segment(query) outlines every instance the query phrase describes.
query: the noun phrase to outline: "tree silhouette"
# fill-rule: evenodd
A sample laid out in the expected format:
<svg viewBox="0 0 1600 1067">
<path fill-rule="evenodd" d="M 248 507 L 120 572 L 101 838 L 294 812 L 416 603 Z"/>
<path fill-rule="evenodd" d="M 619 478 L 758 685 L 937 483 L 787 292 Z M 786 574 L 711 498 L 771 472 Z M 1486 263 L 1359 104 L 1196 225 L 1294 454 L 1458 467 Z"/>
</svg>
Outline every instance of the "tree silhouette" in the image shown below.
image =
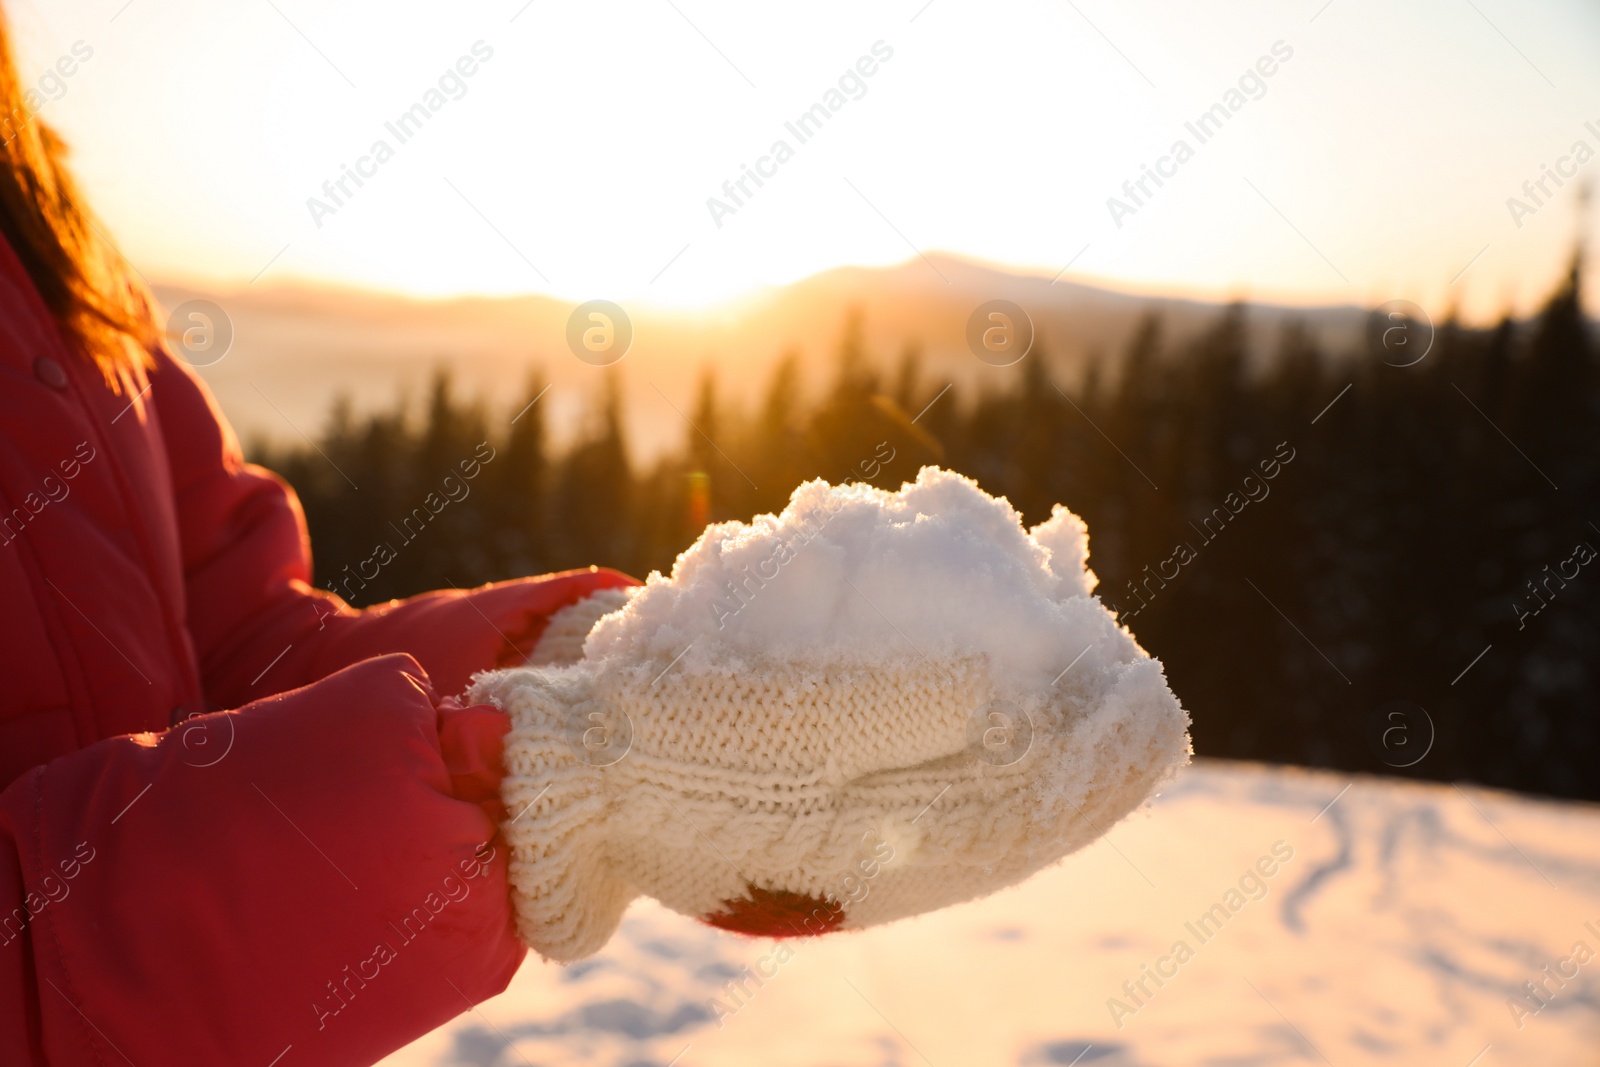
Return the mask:
<svg viewBox="0 0 1600 1067">
<path fill-rule="evenodd" d="M 753 405 L 730 404 L 712 371 L 699 376 L 681 446 L 637 476 L 629 459 L 618 369 L 608 369 L 584 427 L 559 455 L 548 451 L 542 376 L 534 371 L 510 412 L 459 399 L 441 370 L 416 417 L 403 399 L 390 410 L 356 414 L 347 398 L 336 402 L 315 447 L 251 448 L 299 490 L 316 552 L 316 581 L 363 605 L 449 583 L 459 585 L 600 563 L 642 575 L 667 568 L 706 523 L 780 509 L 797 483 L 814 477 L 895 487 L 932 461 L 970 475 L 1037 523 L 1060 501 L 1087 519 L 1100 597 L 1163 663 L 1192 716 L 1198 753 L 1485 783 L 1600 800 L 1600 556 L 1600 376 L 1577 263 L 1535 318 L 1476 330 L 1451 319 L 1439 325 L 1424 358 L 1395 344 L 1397 319 L 1375 316 L 1349 351 L 1324 352 L 1304 326 L 1291 323 L 1259 366 L 1250 361 L 1247 308 L 1235 304 L 1188 344 L 1168 344 L 1159 317 L 1146 317 L 1117 361 L 1091 357 L 1081 383 L 1064 382 L 1043 338 L 1020 364 L 987 372 L 977 392 L 929 378 L 914 340 L 888 368 L 865 348 L 862 311 L 847 314 L 829 377 L 810 395 L 798 350 L 780 355 Z M 1396 700 L 1422 708 L 1432 723 L 1431 744 L 1393 753 L 1374 743 L 1373 725 Z M 393 556 L 374 568 L 380 545 Z"/>
</svg>

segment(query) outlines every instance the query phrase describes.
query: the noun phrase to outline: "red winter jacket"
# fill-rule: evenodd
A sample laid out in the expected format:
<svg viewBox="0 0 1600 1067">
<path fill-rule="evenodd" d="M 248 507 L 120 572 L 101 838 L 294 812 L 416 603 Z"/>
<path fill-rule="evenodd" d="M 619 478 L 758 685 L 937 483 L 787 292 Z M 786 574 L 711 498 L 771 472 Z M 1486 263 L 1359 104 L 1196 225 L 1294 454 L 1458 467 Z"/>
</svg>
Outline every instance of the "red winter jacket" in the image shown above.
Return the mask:
<svg viewBox="0 0 1600 1067">
<path fill-rule="evenodd" d="M 0 1064 L 273 1064 L 279 1067 L 368 1064 L 504 988 L 522 958 L 507 897 L 505 849 L 493 840 L 503 715 L 438 699 L 461 690 L 471 674 L 529 652 L 550 612 L 628 577 L 594 570 L 419 597 L 360 612 L 311 587 L 306 531 L 294 494 L 269 472 L 248 465 L 202 383 L 163 352 L 154 371 L 129 376 L 118 396 L 62 336 L 12 251 L 0 243 L 0 788 Z"/>
</svg>

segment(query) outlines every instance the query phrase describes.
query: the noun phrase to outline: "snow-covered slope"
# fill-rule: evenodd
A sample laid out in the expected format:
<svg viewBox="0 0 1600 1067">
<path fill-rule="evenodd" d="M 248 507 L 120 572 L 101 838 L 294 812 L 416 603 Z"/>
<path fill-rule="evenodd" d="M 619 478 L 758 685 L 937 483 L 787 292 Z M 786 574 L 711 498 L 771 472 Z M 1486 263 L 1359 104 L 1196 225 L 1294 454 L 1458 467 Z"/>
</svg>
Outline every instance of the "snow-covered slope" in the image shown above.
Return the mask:
<svg viewBox="0 0 1600 1067">
<path fill-rule="evenodd" d="M 603 954 L 565 970 L 529 959 L 508 991 L 388 1059 L 389 1067 L 468 1065 L 743 1067 L 976 1067 L 1004 1064 L 1096 1067 L 1380 1063 L 1465 1066 L 1600 1064 L 1600 807 L 1537 801 L 1481 790 L 1200 760 L 1145 813 L 1025 884 L 980 902 L 865 932 L 779 945 L 723 934 L 640 901 Z M 1527 982 L 1543 984 L 1540 1002 L 1526 997 Z"/>
</svg>

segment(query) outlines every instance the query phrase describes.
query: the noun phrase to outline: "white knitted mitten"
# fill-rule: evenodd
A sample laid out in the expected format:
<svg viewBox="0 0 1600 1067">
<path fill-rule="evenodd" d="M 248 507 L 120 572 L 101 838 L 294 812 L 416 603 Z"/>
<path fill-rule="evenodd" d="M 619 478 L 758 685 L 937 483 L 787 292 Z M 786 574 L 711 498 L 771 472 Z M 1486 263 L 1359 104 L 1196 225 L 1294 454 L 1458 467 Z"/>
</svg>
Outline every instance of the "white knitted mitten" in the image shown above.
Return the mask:
<svg viewBox="0 0 1600 1067">
<path fill-rule="evenodd" d="M 718 927 L 768 937 L 864 927 L 978 897 L 1016 882 L 1094 839 L 1137 806 L 1188 757 L 1187 720 L 1153 661 L 1092 595 L 1082 524 L 1064 509 L 1028 534 L 1005 502 L 986 497 L 970 481 L 930 469 L 899 493 L 808 482 L 781 516 L 714 526 L 680 558 L 671 578 L 654 575 L 642 589 L 605 591 L 554 616 L 528 667 L 479 675 L 468 696 L 510 712 L 503 794 L 519 932 L 543 957 L 567 963 L 599 951 L 639 893 Z M 944 589 L 921 562 L 951 568 L 953 545 L 970 555 L 975 574 L 952 568 Z M 981 614 L 987 601 L 1009 612 L 974 621 L 955 613 Z M 895 607 L 893 596 L 910 587 L 924 600 Z"/>
</svg>

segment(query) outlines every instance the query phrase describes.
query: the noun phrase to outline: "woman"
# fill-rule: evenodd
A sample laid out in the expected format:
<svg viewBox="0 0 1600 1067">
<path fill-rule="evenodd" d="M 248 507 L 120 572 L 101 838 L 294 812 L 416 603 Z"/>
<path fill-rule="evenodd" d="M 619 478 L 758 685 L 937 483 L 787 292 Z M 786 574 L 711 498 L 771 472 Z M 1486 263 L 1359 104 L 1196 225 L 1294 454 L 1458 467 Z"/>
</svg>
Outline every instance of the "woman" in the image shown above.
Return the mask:
<svg viewBox="0 0 1600 1067">
<path fill-rule="evenodd" d="M 594 569 L 459 592 L 434 593 L 360 612 L 311 587 L 306 531 L 294 493 L 274 475 L 243 463 L 237 442 L 201 382 L 161 347 L 144 292 L 95 228 L 63 164 L 63 145 L 45 124 L 13 121 L 0 166 L 0 663 L 6 678 L 0 727 L 0 1064 L 367 1064 L 504 988 L 523 957 L 507 899 L 505 850 L 494 841 L 503 717 L 491 708 L 460 708 L 440 698 L 460 691 L 473 672 L 523 659 L 552 611 L 630 578 Z M 0 103 L 11 116 L 28 116 L 3 25 L 0 29 Z"/>
</svg>

